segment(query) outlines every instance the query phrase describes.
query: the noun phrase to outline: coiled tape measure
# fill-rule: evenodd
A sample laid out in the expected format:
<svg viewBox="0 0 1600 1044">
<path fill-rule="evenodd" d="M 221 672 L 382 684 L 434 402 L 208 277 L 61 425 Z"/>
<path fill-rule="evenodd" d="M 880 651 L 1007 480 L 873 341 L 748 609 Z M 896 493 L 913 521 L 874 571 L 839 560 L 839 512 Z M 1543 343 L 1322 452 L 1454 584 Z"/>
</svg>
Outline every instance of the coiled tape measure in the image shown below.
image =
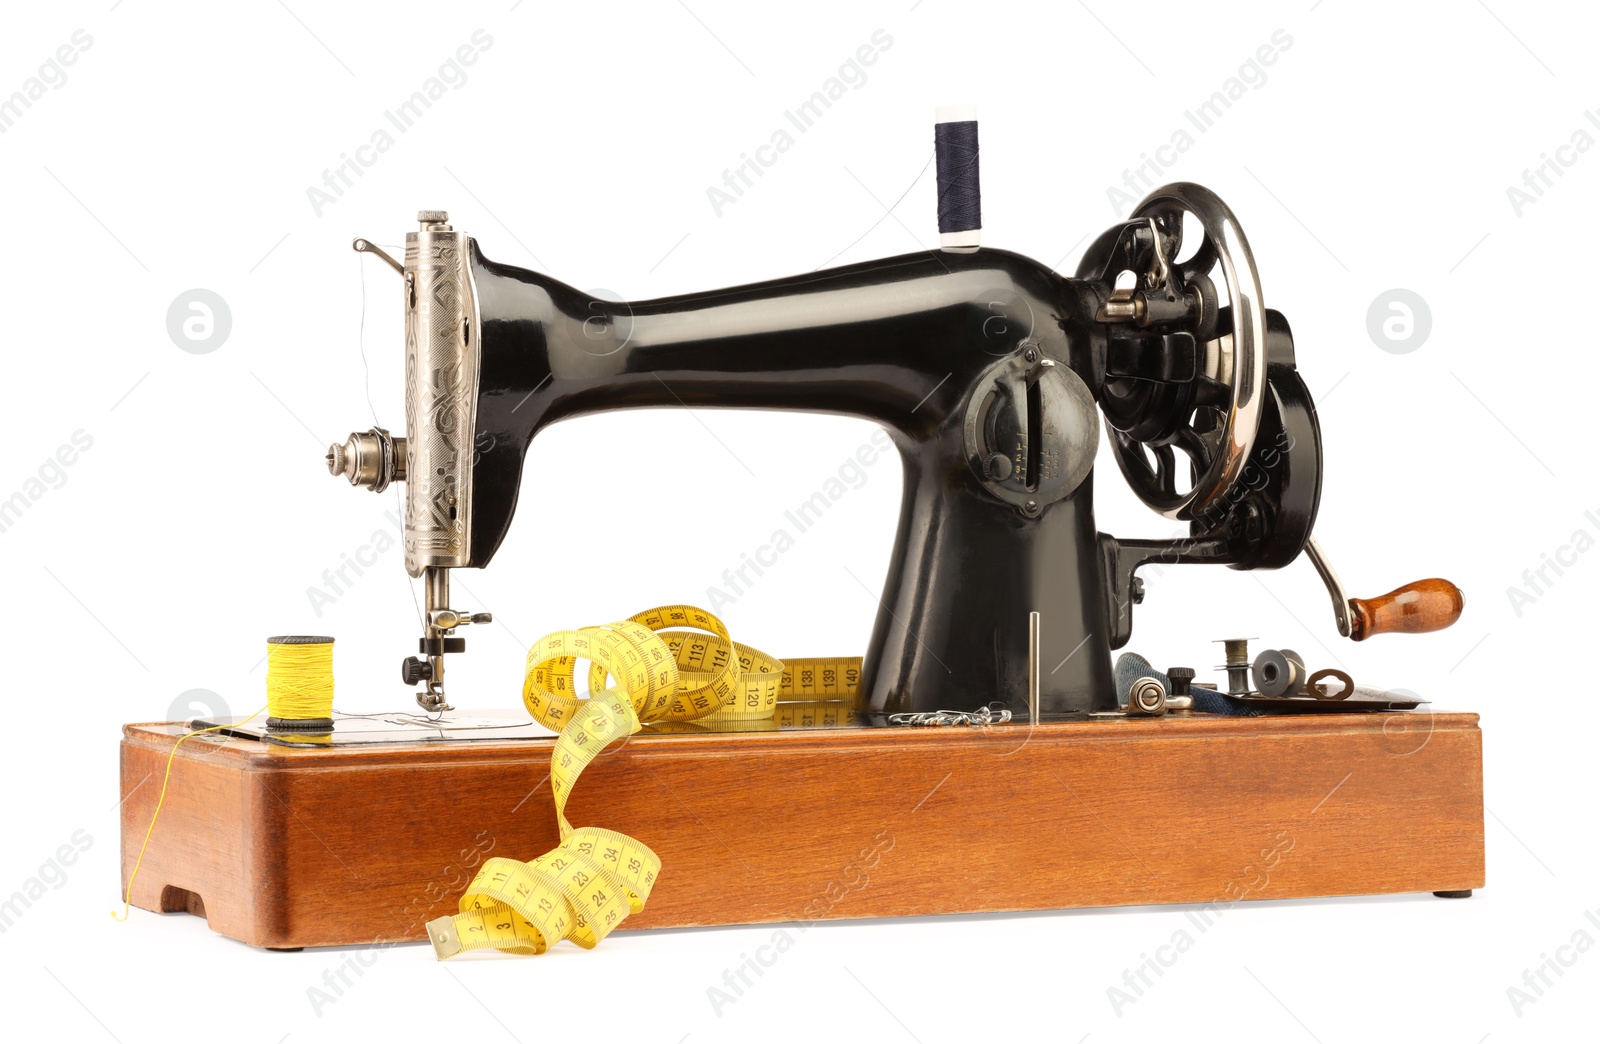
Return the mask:
<svg viewBox="0 0 1600 1044">
<path fill-rule="evenodd" d="M 540 954 L 565 937 L 587 950 L 595 946 L 630 914 L 642 910 L 661 870 L 660 858 L 644 844 L 615 830 L 571 826 L 565 815 L 566 802 L 584 768 L 612 741 L 632 735 L 646 723 L 767 721 L 779 716 L 779 702 L 850 699 L 857 693 L 862 662 L 859 657 L 781 661 L 732 640 L 720 619 L 694 606 L 674 605 L 647 610 L 622 622 L 548 634 L 529 650 L 523 700 L 533 718 L 558 733 L 552 753 L 550 779 L 561 840 L 555 849 L 529 862 L 499 857 L 486 859 L 462 896 L 458 913 L 427 922 L 428 936 L 440 960 L 468 950 L 490 948 L 518 954 Z M 818 710 L 814 703 L 788 713 L 795 721 L 826 719 L 838 711 Z M 578 696 L 574 675 L 578 660 L 589 661 L 588 699 Z"/>
</svg>

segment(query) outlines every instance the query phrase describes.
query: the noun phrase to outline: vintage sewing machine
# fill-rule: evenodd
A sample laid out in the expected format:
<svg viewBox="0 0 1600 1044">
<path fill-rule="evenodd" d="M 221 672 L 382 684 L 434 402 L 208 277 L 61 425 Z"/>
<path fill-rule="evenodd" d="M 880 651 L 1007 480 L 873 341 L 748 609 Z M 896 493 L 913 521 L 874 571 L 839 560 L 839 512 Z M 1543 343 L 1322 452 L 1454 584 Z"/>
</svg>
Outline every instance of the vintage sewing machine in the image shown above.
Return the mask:
<svg viewBox="0 0 1600 1044">
<path fill-rule="evenodd" d="M 1292 692 L 1277 706 L 1231 684 L 1236 702 L 1148 717 L 1113 674 L 1112 651 L 1129 641 L 1141 566 L 1156 561 L 1271 570 L 1308 556 L 1330 590 L 1339 632 L 1353 639 L 1449 626 L 1462 610 L 1461 593 L 1444 580 L 1421 581 L 1374 600 L 1349 599 L 1313 537 L 1322 479 L 1320 431 L 1285 317 L 1266 308 L 1254 258 L 1237 218 L 1213 192 L 1190 183 L 1165 186 L 1092 243 L 1073 278 L 1018 254 L 977 246 L 976 180 L 940 148 L 942 248 L 712 292 L 628 303 L 599 301 L 549 276 L 492 261 L 440 211 L 422 211 L 400 262 L 359 239 L 398 272 L 405 315 L 406 432 L 361 431 L 328 451 L 329 470 L 373 491 L 405 483 L 405 568 L 426 587 L 425 632 L 401 672 L 430 716 L 346 719 L 316 738 L 246 725 L 185 745 L 165 821 L 133 900 L 148 909 L 204 911 L 219 931 L 272 948 L 419 938 L 488 851 L 529 858 L 553 843 L 547 805 L 524 806 L 548 769 L 549 740 L 515 716 L 499 722 L 451 717 L 445 662 L 466 649 L 462 629 L 489 620 L 451 596 L 451 570 L 488 567 L 511 525 L 534 437 L 549 424 L 587 413 L 641 407 L 730 407 L 817 411 L 866 417 L 888 429 L 904 463 L 904 492 L 897 539 L 854 695 L 753 730 L 646 731 L 593 765 L 574 806 L 653 845 L 667 865 L 658 895 L 630 927 L 1406 891 L 1461 895 L 1483 883 L 1481 756 L 1475 715 L 1418 710 L 1418 701 L 1367 690 L 1340 704 Z M 1150 508 L 1191 528 L 1184 540 L 1118 539 L 1095 526 L 1092 471 L 1102 423 L 1124 478 Z M 125 822 L 142 828 L 150 802 L 136 787 L 181 730 L 130 725 L 124 743 Z M 1010 711 L 1011 724 L 980 729 L 903 729 L 903 715 L 978 708 Z M 1185 245 L 1185 213 L 1202 237 Z"/>
</svg>

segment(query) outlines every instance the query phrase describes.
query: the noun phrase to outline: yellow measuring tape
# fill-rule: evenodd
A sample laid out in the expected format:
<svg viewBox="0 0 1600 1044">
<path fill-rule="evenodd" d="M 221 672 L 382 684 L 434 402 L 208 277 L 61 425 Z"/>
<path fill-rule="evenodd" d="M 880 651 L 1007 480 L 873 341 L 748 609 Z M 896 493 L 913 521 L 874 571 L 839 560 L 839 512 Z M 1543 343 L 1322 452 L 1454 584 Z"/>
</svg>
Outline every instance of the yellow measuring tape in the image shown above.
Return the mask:
<svg viewBox="0 0 1600 1044">
<path fill-rule="evenodd" d="M 674 605 L 647 610 L 626 621 L 546 635 L 529 650 L 523 700 L 535 720 L 559 733 L 552 754 L 550 779 L 561 840 L 555 849 L 529 862 L 497 857 L 486 860 L 460 900 L 458 913 L 426 924 L 438 959 L 486 947 L 519 954 L 538 954 L 565 937 L 589 949 L 645 904 L 661 870 L 660 858 L 644 844 L 620 832 L 594 827 L 573 828 L 564 814 L 567 800 L 582 770 L 612 741 L 632 735 L 649 722 L 753 722 L 774 719 L 781 701 L 853 699 L 859 684 L 861 658 L 809 659 L 784 663 L 732 640 L 721 620 L 696 606 Z M 578 697 L 574 673 L 579 660 L 589 661 L 588 699 Z"/>
</svg>

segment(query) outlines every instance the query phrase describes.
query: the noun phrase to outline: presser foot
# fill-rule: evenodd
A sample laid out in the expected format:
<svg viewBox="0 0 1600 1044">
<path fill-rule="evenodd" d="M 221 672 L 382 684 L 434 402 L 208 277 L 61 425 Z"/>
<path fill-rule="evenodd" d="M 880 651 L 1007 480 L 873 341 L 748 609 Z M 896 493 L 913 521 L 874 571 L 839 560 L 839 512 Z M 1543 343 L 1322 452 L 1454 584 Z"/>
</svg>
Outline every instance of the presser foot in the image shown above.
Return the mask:
<svg viewBox="0 0 1600 1044">
<path fill-rule="evenodd" d="M 443 691 L 437 692 L 430 690 L 425 690 L 416 694 L 417 703 L 421 708 L 430 713 L 441 713 L 451 711 L 455 709 L 448 702 Z"/>
</svg>

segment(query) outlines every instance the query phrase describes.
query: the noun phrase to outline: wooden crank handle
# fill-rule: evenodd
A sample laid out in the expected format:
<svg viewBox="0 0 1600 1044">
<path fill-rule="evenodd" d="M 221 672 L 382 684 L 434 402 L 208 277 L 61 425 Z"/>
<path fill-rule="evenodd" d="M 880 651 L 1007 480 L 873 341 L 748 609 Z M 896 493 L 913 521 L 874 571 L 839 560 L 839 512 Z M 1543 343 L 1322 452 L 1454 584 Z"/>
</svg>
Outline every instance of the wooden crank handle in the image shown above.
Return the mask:
<svg viewBox="0 0 1600 1044">
<path fill-rule="evenodd" d="M 1440 578 L 1430 578 L 1412 582 L 1386 594 L 1371 599 L 1349 598 L 1350 638 L 1358 642 L 1374 635 L 1388 633 L 1422 633 L 1443 630 L 1458 621 L 1464 606 L 1464 596 L 1455 584 Z"/>
<path fill-rule="evenodd" d="M 1343 586 L 1315 537 L 1307 539 L 1304 550 L 1323 581 L 1331 597 L 1340 633 L 1358 642 L 1382 633 L 1424 633 L 1448 628 L 1458 620 L 1464 608 L 1464 595 L 1452 582 L 1438 578 L 1418 580 L 1374 599 L 1346 598 Z"/>
</svg>

